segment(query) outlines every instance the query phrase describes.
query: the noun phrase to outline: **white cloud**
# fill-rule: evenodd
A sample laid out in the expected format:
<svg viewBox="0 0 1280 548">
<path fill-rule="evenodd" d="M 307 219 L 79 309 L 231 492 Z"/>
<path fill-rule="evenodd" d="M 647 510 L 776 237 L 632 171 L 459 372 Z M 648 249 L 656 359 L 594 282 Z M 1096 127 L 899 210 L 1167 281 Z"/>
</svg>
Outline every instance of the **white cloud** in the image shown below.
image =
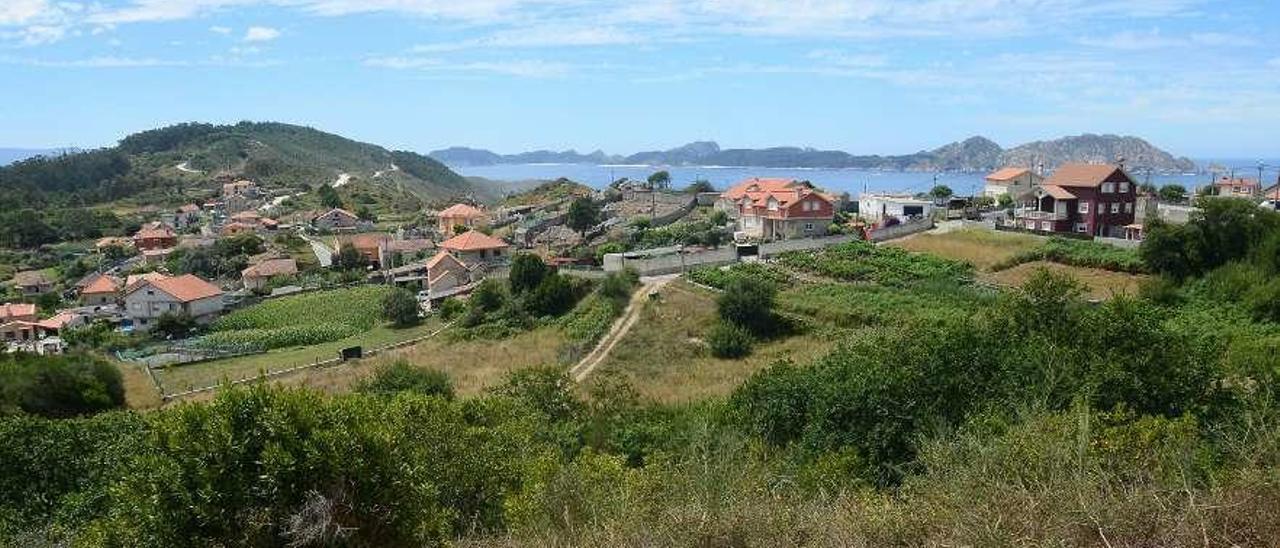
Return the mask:
<svg viewBox="0 0 1280 548">
<path fill-rule="evenodd" d="M 1146 32 L 1136 31 L 1125 31 L 1097 36 L 1091 36 L 1080 39 L 1079 43 L 1083 45 L 1109 49 L 1133 51 L 1142 50 L 1162 49 L 1186 45 L 1187 41 L 1179 39 L 1163 36 L 1158 28 Z"/>
<path fill-rule="evenodd" d="M 643 42 L 640 37 L 622 29 L 614 27 L 596 28 L 568 28 L 560 26 L 539 27 L 501 32 L 479 38 L 454 42 L 444 42 L 414 46 L 413 52 L 441 52 L 480 48 L 544 48 L 567 47 L 605 46 L 635 44 Z"/>
<path fill-rule="evenodd" d="M 209 31 L 214 33 L 223 35 L 227 35 L 231 33 L 233 29 L 229 27 L 223 26 L 210 26 Z"/>
<path fill-rule="evenodd" d="M 0 25 L 17 25 L 26 23 L 46 14 L 53 9 L 46 0 L 6 0 L 0 4 Z"/>
<path fill-rule="evenodd" d="M 267 42 L 277 39 L 281 34 L 280 30 L 270 27 L 252 26 L 247 29 L 243 40 L 247 42 Z"/>
<path fill-rule="evenodd" d="M 534 60 L 494 61 L 479 61 L 456 63 L 451 63 L 440 59 L 423 57 L 405 57 L 401 56 L 372 58 L 365 61 L 366 66 L 403 70 L 418 70 L 459 73 L 485 73 L 538 78 L 552 78 L 566 76 L 572 72 L 572 66 L 563 63 Z"/>
</svg>

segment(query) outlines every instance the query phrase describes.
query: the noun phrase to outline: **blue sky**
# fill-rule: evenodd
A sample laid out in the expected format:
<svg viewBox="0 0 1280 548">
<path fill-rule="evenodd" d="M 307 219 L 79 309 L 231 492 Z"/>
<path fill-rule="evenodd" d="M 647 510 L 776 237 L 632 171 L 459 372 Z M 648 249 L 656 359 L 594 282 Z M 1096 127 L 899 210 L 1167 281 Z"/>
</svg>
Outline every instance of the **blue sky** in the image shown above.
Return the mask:
<svg viewBox="0 0 1280 548">
<path fill-rule="evenodd" d="M 1280 3 L 1268 1 L 1128 0 L 648 0 L 0 0 L 0 147 L 106 146 L 127 133 L 182 121 L 276 120 L 304 124 L 387 146 L 423 151 L 455 144 L 511 152 L 539 148 L 633 152 L 710 138 L 732 147 L 800 145 L 868 153 L 909 153 L 980 133 L 1005 145 L 1086 132 L 1140 135 L 1180 155 L 1242 158 L 1280 156 L 1280 47 L 1275 39 Z"/>
</svg>

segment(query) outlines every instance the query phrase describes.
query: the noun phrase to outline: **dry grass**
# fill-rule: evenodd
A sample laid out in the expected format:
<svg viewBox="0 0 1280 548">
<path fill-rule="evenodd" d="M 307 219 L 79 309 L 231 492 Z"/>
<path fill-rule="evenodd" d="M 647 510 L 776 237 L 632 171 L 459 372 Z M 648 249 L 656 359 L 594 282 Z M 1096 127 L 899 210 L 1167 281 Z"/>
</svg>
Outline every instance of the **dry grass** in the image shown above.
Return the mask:
<svg viewBox="0 0 1280 548">
<path fill-rule="evenodd" d="M 620 372 L 647 398 L 666 403 L 690 402 L 729 394 L 753 373 L 781 359 L 788 359 L 805 364 L 829 352 L 835 345 L 833 338 L 809 334 L 758 344 L 750 356 L 741 360 L 727 360 L 711 357 L 702 339 L 715 320 L 716 312 L 715 294 L 681 281 L 676 281 L 666 286 L 660 293 L 661 297 L 646 304 L 638 322 L 613 350 L 597 372 Z"/>
<path fill-rule="evenodd" d="M 113 363 L 121 373 L 125 392 L 126 405 L 129 409 L 138 410 L 158 408 L 162 403 L 161 395 L 140 364 L 124 363 L 113 360 Z"/>
<path fill-rule="evenodd" d="M 292 386 L 304 386 L 332 393 L 347 391 L 360 380 L 372 374 L 378 364 L 403 359 L 418 367 L 442 371 L 450 376 L 459 395 L 464 396 L 476 394 L 500 383 L 507 373 L 524 368 L 559 363 L 558 353 L 565 340 L 558 327 L 543 327 L 502 340 L 451 341 L 443 335 L 414 346 L 397 350 L 371 358 L 327 368 L 316 369 L 280 378 L 279 383 Z"/>
<path fill-rule="evenodd" d="M 963 229 L 944 233 L 922 233 L 887 244 L 916 252 L 929 253 L 946 258 L 968 262 L 980 270 L 989 270 L 991 266 L 1023 252 L 1032 250 L 1044 242 L 1044 238 L 1023 234 L 999 232 L 982 229 Z"/>
<path fill-rule="evenodd" d="M 1140 285 L 1149 276 L 1121 273 L 1091 268 L 1071 266 L 1041 261 L 1036 261 L 1019 265 L 1009 269 L 993 273 L 984 273 L 981 277 L 986 281 L 999 285 L 1013 287 L 1022 285 L 1038 268 L 1046 268 L 1052 271 L 1067 274 L 1082 282 L 1088 288 L 1088 296 L 1095 299 L 1106 299 L 1118 294 L 1135 295 Z"/>
</svg>

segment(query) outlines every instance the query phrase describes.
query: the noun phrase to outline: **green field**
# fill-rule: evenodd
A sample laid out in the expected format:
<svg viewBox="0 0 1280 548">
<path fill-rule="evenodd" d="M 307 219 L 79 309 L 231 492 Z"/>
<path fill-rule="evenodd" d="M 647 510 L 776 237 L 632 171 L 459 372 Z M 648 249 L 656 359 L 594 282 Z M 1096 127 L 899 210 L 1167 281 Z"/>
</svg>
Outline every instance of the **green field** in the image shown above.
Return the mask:
<svg viewBox="0 0 1280 548">
<path fill-rule="evenodd" d="M 215 322 L 211 333 L 200 340 L 199 345 L 215 348 L 271 349 L 323 343 L 347 338 L 368 330 L 380 323 L 382 300 L 391 290 L 385 286 L 363 286 L 352 288 L 317 292 L 271 300 L 232 313 Z"/>
</svg>

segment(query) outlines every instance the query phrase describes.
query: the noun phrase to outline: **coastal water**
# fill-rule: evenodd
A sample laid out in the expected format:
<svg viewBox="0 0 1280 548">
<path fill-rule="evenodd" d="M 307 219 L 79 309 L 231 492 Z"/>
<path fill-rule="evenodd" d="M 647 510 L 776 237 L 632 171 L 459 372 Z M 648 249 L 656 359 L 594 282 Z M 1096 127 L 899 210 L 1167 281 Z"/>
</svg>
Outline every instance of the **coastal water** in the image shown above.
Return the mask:
<svg viewBox="0 0 1280 548">
<path fill-rule="evenodd" d="M 563 177 L 600 189 L 622 177 L 643 181 L 656 170 L 667 169 L 672 175 L 672 188 L 681 188 L 699 179 L 705 179 L 721 190 L 750 177 L 770 177 L 806 180 L 831 192 L 848 192 L 855 197 L 862 192 L 927 192 L 935 183 L 948 186 L 958 195 L 973 195 L 981 192 L 985 173 L 927 172 L 908 172 L 853 169 L 822 169 L 723 167 L 710 166 L 688 167 L 670 167 L 573 164 L 505 164 L 485 166 L 449 166 L 462 175 L 505 181 L 550 180 Z M 1178 174 L 1172 175 L 1151 174 L 1150 181 L 1155 185 L 1178 184 L 1190 189 L 1206 184 L 1212 179 L 1210 174 Z M 1146 174 L 1135 173 L 1140 182 L 1145 182 Z M 1256 173 L 1241 172 L 1236 175 L 1257 177 Z M 1267 176 L 1275 177 L 1273 170 Z"/>
</svg>

